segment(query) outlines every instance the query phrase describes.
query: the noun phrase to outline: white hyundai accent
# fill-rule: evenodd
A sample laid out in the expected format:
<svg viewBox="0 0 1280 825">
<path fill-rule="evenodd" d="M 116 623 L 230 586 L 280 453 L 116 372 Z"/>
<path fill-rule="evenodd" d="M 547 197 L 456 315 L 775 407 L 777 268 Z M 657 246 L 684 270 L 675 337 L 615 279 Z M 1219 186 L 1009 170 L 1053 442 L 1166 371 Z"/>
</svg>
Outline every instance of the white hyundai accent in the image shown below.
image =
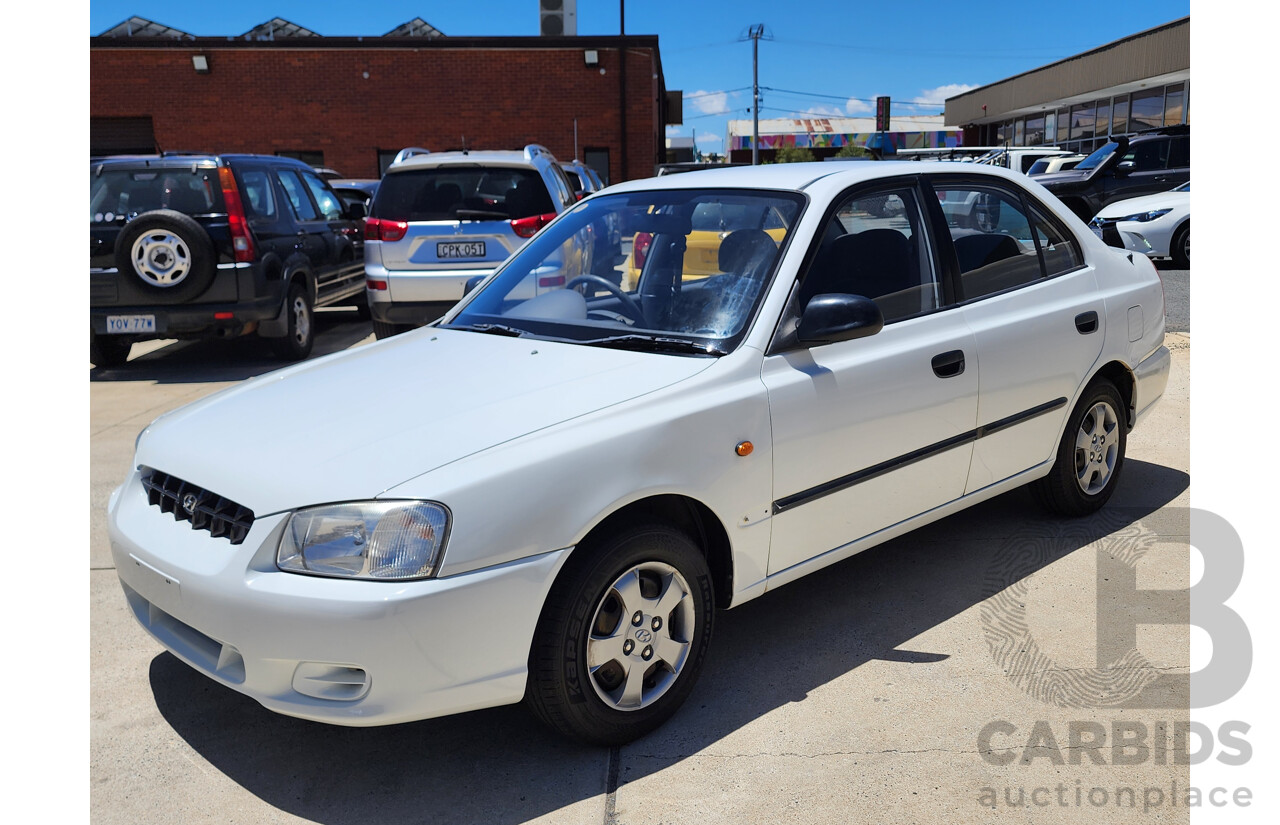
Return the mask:
<svg viewBox="0 0 1280 825">
<path fill-rule="evenodd" d="M 708 649 L 716 608 L 735 607 L 785 583 L 993 496 L 1031 483 L 1048 509 L 1070 517 L 1101 508 L 1120 481 L 1127 434 L 1162 395 L 1169 373 L 1161 282 L 1148 258 L 1108 247 L 1039 184 L 1008 170 L 941 163 L 885 163 L 737 167 L 629 182 L 588 197 L 558 217 L 436 324 L 259 377 L 162 416 L 139 435 L 133 469 L 108 504 L 112 551 L 129 606 L 143 627 L 187 664 L 279 713 L 347 726 L 397 723 L 521 701 L 557 730 L 593 743 L 627 742 L 659 726 L 689 696 Z M 590 273 L 567 278 L 553 269 L 562 248 L 612 227 L 648 240 L 636 283 L 620 287 L 629 260 L 595 261 Z M 950 225 L 941 204 L 980 198 L 988 219 L 983 227 Z M 364 420 L 356 437 L 331 438 L 330 421 Z M 904 207 L 884 215 L 887 195 Z"/>
</svg>

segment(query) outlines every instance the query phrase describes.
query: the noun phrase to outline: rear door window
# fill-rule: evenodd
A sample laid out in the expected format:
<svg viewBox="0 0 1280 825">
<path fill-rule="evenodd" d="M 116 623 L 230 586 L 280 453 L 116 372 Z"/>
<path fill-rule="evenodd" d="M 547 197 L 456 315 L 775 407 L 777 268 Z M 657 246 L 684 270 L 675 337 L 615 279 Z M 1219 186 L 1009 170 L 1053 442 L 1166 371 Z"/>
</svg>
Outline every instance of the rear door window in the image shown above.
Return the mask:
<svg viewBox="0 0 1280 825">
<path fill-rule="evenodd" d="M 343 209 L 340 200 L 318 176 L 303 171 L 302 176 L 321 214 L 325 220 L 334 221 L 343 219 Z"/>
<path fill-rule="evenodd" d="M 277 170 L 275 174 L 283 189 L 297 219 L 301 221 L 310 221 L 318 219 L 318 214 L 315 207 L 307 193 L 305 186 L 296 172 L 292 170 Z"/>
<path fill-rule="evenodd" d="M 240 184 L 242 188 L 242 201 L 249 218 L 273 223 L 278 216 L 277 201 L 268 171 L 261 169 L 241 169 L 240 174 Z"/>
</svg>

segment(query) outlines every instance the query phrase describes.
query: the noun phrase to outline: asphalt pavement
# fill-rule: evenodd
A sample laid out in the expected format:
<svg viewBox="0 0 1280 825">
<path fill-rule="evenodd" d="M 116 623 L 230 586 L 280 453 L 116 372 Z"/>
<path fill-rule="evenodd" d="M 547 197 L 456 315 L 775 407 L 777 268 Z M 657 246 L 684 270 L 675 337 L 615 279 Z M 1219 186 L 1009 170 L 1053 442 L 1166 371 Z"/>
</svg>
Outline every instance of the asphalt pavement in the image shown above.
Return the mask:
<svg viewBox="0 0 1280 825">
<path fill-rule="evenodd" d="M 1188 720 L 1181 676 L 1189 672 L 1189 630 L 1184 626 L 1142 625 L 1137 658 L 1112 671 L 1100 667 L 1101 627 L 1136 620 L 1128 600 L 1103 591 L 1104 572 L 1118 561 L 1136 567 L 1139 588 L 1178 591 L 1188 587 L 1190 334 L 1170 333 L 1174 369 L 1164 400 L 1130 437 L 1124 474 L 1113 501 L 1098 516 L 1066 522 L 1045 517 L 1025 490 L 1012 492 L 856 556 L 719 616 L 710 654 L 691 699 L 664 728 L 623 748 L 591 748 L 563 741 L 517 705 L 385 728 L 348 729 L 281 717 L 192 670 L 153 642 L 127 611 L 107 546 L 104 509 L 109 492 L 126 475 L 136 433 L 159 413 L 278 366 L 258 343 L 148 343 L 121 369 L 91 372 L 90 711 L 91 817 L 98 825 L 167 823 L 545 823 L 967 822 L 1186 822 L 1186 807 L 1170 805 L 1167 789 L 1189 785 L 1189 768 L 1164 757 L 1152 734 Z M 369 327 L 344 310 L 319 312 L 316 355 L 370 343 Z M 1171 329 L 1189 317 L 1187 273 L 1164 271 Z M 1110 743 L 1136 721 L 1148 732 L 1128 760 L 1117 759 Z M 1135 685 L 1160 699 L 1153 710 L 1125 710 L 1120 702 Z M 1123 672 L 1123 686 L 1106 679 Z"/>
</svg>

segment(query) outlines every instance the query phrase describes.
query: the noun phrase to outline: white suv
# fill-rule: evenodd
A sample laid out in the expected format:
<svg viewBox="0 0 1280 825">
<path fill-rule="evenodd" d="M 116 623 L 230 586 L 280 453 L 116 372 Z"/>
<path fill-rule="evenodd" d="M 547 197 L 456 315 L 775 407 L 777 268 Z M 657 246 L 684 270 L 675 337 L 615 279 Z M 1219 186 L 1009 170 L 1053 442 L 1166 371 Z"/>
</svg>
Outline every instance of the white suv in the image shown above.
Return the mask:
<svg viewBox="0 0 1280 825">
<path fill-rule="evenodd" d="M 577 201 L 574 191 L 552 153 L 543 146 L 532 144 L 519 151 L 457 151 L 434 153 L 423 150 L 407 150 L 389 167 L 378 188 L 366 226 L 366 288 L 376 336 L 382 339 L 437 319 L 463 296 L 468 282 L 487 275 L 530 239 L 540 228 Z M 576 248 L 565 251 L 572 260 L 565 262 L 572 271 L 585 271 L 585 249 Z"/>
</svg>

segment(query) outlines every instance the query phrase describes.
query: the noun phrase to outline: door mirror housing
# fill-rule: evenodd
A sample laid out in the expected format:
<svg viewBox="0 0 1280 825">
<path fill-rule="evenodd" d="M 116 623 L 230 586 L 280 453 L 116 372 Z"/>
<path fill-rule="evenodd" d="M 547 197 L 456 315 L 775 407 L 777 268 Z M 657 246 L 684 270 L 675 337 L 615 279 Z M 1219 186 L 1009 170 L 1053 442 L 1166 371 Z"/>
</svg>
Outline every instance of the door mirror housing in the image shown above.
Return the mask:
<svg viewBox="0 0 1280 825">
<path fill-rule="evenodd" d="M 836 293 L 814 295 L 803 311 L 796 332 L 798 342 L 806 346 L 825 344 L 865 337 L 880 332 L 884 323 L 880 307 L 872 300 L 860 295 Z"/>
<path fill-rule="evenodd" d="M 1136 165 L 1134 161 L 1129 160 L 1127 161 L 1122 161 L 1116 165 L 1115 170 L 1117 175 L 1124 176 L 1130 174 L 1136 169 Z"/>
</svg>

